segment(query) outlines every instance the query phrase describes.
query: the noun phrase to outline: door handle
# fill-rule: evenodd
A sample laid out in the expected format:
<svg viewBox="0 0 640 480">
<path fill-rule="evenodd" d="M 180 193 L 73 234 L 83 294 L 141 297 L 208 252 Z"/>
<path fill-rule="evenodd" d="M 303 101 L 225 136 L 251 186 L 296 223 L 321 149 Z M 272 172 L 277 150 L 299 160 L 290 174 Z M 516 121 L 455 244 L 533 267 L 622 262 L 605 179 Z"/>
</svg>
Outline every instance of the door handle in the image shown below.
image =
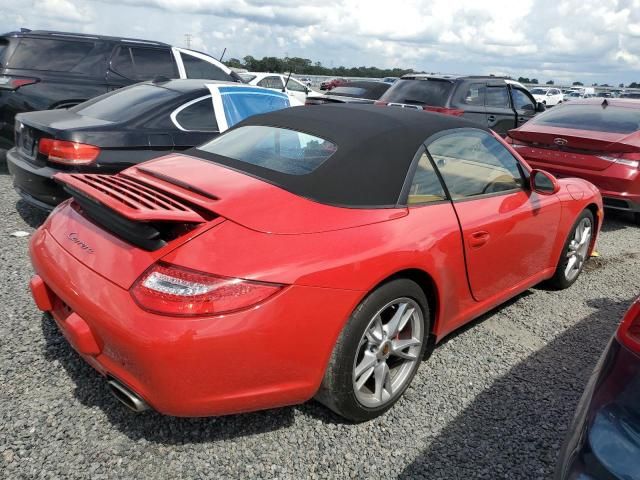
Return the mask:
<svg viewBox="0 0 640 480">
<path fill-rule="evenodd" d="M 494 122 L 496 119 L 495 115 L 490 115 L 487 117 L 489 122 Z"/>
<path fill-rule="evenodd" d="M 485 231 L 478 231 L 470 234 L 468 242 L 471 248 L 477 248 L 482 246 L 486 244 L 490 237 L 489 233 Z"/>
</svg>

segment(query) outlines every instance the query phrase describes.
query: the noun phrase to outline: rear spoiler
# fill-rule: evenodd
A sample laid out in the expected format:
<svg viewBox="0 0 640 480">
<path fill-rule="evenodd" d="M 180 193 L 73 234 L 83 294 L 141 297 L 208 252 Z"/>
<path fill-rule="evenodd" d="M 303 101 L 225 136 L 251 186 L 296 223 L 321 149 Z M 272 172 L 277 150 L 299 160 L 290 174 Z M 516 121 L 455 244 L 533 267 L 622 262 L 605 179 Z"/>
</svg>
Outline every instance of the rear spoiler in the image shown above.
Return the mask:
<svg viewBox="0 0 640 480">
<path fill-rule="evenodd" d="M 163 247 L 174 235 L 176 228 L 185 230 L 215 218 L 215 214 L 179 197 L 172 192 L 163 191 L 156 187 L 147 185 L 138 179 L 119 174 L 115 175 L 58 173 L 54 177 L 74 199 L 88 217 L 117 236 L 141 248 L 152 251 Z M 187 196 L 192 196 L 192 192 L 185 192 Z"/>
</svg>

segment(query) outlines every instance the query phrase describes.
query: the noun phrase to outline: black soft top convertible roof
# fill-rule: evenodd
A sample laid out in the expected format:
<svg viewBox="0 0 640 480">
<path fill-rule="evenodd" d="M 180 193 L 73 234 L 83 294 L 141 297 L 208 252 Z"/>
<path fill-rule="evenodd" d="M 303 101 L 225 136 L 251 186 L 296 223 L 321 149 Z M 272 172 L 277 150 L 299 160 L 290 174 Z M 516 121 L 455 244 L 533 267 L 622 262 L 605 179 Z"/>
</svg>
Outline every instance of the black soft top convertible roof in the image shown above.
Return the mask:
<svg viewBox="0 0 640 480">
<path fill-rule="evenodd" d="M 288 108 L 251 117 L 236 125 L 233 130 L 250 125 L 270 126 L 299 131 L 328 140 L 337 145 L 337 151 L 312 172 L 304 175 L 290 175 L 248 163 L 196 149 L 188 150 L 189 155 L 210 160 L 259 178 L 298 195 L 326 204 L 349 207 L 368 207 L 375 208 L 396 206 L 410 165 L 421 144 L 431 136 L 444 130 L 460 128 L 473 128 L 489 131 L 477 124 L 456 117 L 404 108 L 369 105 L 320 105 Z"/>
</svg>

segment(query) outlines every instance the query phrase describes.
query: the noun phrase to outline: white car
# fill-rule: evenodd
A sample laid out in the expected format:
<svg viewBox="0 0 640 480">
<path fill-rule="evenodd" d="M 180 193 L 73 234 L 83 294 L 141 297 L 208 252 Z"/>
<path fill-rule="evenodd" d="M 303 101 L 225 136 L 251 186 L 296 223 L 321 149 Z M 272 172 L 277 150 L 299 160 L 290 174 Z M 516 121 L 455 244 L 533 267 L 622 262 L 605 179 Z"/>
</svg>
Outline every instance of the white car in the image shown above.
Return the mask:
<svg viewBox="0 0 640 480">
<path fill-rule="evenodd" d="M 529 91 L 534 97 L 535 100 L 547 106 L 547 107 L 556 105 L 563 102 L 563 95 L 561 90 L 557 88 L 535 88 Z"/>
<path fill-rule="evenodd" d="M 241 78 L 249 84 L 283 92 L 289 95 L 291 106 L 305 105 L 307 95 L 312 90 L 299 81 L 287 75 L 276 73 L 268 73 L 248 72 L 240 74 Z"/>
</svg>

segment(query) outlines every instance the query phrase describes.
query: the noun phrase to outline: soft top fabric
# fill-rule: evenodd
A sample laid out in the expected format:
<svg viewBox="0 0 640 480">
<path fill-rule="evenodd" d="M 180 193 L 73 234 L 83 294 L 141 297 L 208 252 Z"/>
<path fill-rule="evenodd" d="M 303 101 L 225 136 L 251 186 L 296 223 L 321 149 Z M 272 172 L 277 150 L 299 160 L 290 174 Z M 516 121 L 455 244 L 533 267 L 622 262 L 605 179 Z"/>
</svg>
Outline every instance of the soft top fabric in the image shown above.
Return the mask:
<svg viewBox="0 0 640 480">
<path fill-rule="evenodd" d="M 196 149 L 188 150 L 187 154 L 212 161 L 259 178 L 291 192 L 318 202 L 339 206 L 366 208 L 395 207 L 397 203 L 410 165 L 421 144 L 433 135 L 444 130 L 460 128 L 473 128 L 489 131 L 477 124 L 456 117 L 412 109 L 371 105 L 324 105 L 289 108 L 251 117 L 237 124 L 232 130 L 248 125 L 272 126 L 304 132 L 330 141 L 337 145 L 337 151 L 315 170 L 307 175 L 290 175 Z"/>
</svg>

